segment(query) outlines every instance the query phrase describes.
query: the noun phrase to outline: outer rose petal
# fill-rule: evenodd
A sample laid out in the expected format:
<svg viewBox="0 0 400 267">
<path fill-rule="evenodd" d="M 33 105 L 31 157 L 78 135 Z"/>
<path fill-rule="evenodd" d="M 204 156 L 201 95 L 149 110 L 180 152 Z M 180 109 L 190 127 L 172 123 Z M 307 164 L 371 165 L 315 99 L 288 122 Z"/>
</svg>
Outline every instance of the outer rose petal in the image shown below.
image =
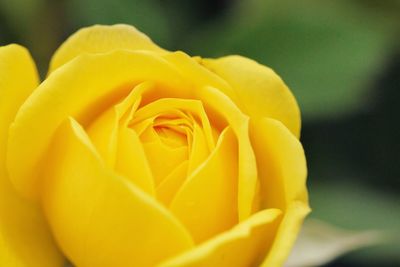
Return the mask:
<svg viewBox="0 0 400 267">
<path fill-rule="evenodd" d="M 22 47 L 15 45 L 8 45 L 10 46 L 0 47 L 0 154 L 0 266 L 15 267 L 50 267 L 61 266 L 63 261 L 63 257 L 59 252 L 53 241 L 52 237 L 42 216 L 38 208 L 24 199 L 20 198 L 15 191 L 7 177 L 5 165 L 6 148 L 9 126 L 20 106 L 23 102 L 37 86 L 38 82 L 38 78 L 35 66 L 28 52 Z"/>
<path fill-rule="evenodd" d="M 218 267 L 227 266 L 231 267 L 258 266 L 262 259 L 264 254 L 270 247 L 273 241 L 276 230 L 281 219 L 281 211 L 276 209 L 267 209 L 256 213 L 231 229 L 199 245 L 191 250 L 160 264 L 159 267 L 174 267 L 178 266 L 193 267 Z M 274 267 L 280 265 L 269 265 Z"/>
<path fill-rule="evenodd" d="M 296 238 L 304 218 L 309 212 L 308 200 L 306 186 L 306 163 L 302 146 L 296 137 L 280 122 L 273 119 L 266 118 L 256 121 L 252 121 L 250 131 L 252 142 L 256 156 L 259 176 L 260 177 L 261 203 L 262 208 L 277 207 L 283 210 L 285 214 L 274 241 L 273 245 L 268 254 L 262 266 L 281 266 L 286 259 Z"/>
<path fill-rule="evenodd" d="M 84 53 L 104 53 L 119 49 L 136 50 L 146 50 L 158 52 L 164 51 L 150 40 L 146 35 L 139 31 L 135 27 L 128 25 L 118 24 L 113 26 L 97 25 L 81 29 L 69 37 L 58 49 L 51 60 L 49 73 L 53 72 L 56 69 L 76 57 Z"/>
<path fill-rule="evenodd" d="M 43 199 L 42 203 L 49 222 L 56 238 L 64 252 L 73 263 L 79 267 L 142 266 L 152 266 L 165 258 L 193 247 L 193 242 L 188 232 L 168 210 L 150 196 L 144 193 L 124 177 L 119 177 L 109 169 L 101 159 L 86 133 L 77 122 L 68 118 L 59 128 L 56 133 L 47 159 L 49 163 L 45 171 L 46 178 L 43 182 Z"/>
<path fill-rule="evenodd" d="M 298 200 L 308 204 L 306 185 L 307 168 L 303 149 L 301 144 L 295 136 L 279 121 L 272 119 L 265 118 L 257 121 L 251 120 L 250 136 L 255 154 L 256 154 L 257 166 L 260 181 L 261 199 L 261 206 L 264 208 L 270 208 L 274 207 L 284 210 L 290 206 L 292 202 Z"/>
<path fill-rule="evenodd" d="M 259 64 L 253 60 L 239 56 L 228 56 L 217 59 L 205 59 L 201 60 L 202 64 L 228 82 L 233 88 L 236 95 L 229 95 L 233 100 L 237 99 L 236 104 L 247 114 L 253 118 L 259 119 L 263 117 L 268 117 L 276 119 L 282 122 L 295 136 L 299 137 L 300 133 L 300 125 L 301 125 L 299 109 L 295 99 L 290 91 L 278 75 L 269 68 Z"/>
<path fill-rule="evenodd" d="M 306 216 L 310 211 L 310 209 L 306 203 L 299 201 L 293 201 L 290 205 L 286 211 L 283 219 L 280 224 L 276 234 L 275 239 L 266 257 L 261 266 L 262 267 L 281 266 L 285 263 L 295 241 L 298 235 L 300 229 L 302 225 L 303 221 Z"/>
</svg>

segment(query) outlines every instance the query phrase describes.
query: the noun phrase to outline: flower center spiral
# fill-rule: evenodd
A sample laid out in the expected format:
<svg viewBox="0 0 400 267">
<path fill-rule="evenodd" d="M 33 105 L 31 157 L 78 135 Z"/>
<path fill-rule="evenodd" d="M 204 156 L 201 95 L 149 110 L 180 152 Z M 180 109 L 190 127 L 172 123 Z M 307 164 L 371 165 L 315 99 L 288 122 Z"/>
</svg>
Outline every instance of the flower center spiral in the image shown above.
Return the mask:
<svg viewBox="0 0 400 267">
<path fill-rule="evenodd" d="M 156 189 L 156 193 L 159 199 L 167 205 L 172 197 L 186 179 L 192 173 L 198 168 L 201 163 L 205 161 L 215 147 L 216 138 L 218 137 L 218 133 L 215 129 L 213 130 L 200 100 L 195 100 L 168 98 L 158 100 L 138 109 L 135 113 L 129 125 L 136 132 L 140 139 L 147 157 L 154 179 Z"/>
<path fill-rule="evenodd" d="M 210 121 L 206 108 L 201 100 L 194 99 L 154 96 L 154 90 L 161 91 L 151 83 L 147 82 L 138 85 L 121 101 L 104 112 L 87 128 L 87 132 L 93 143 L 107 165 L 133 184 L 164 205 L 188 228 L 196 242 L 202 241 L 234 225 L 237 221 L 237 190 L 238 168 L 237 164 L 238 154 L 237 142 L 231 126 L 214 127 L 214 121 Z M 217 199 L 219 203 L 214 203 L 211 199 Z M 207 199 L 207 194 L 214 196 Z M 211 206 L 215 207 L 210 211 Z"/>
</svg>

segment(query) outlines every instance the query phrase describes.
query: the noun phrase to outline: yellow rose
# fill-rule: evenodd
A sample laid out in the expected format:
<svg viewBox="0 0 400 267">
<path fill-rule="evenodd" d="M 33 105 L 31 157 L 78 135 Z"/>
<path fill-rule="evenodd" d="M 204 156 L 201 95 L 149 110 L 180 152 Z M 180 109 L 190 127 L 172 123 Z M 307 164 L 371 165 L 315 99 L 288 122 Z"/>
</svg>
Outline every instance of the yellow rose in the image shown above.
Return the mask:
<svg viewBox="0 0 400 267">
<path fill-rule="evenodd" d="M 40 85 L 33 61 L 26 50 L 16 45 L 0 47 L 0 266 L 48 267 L 62 266 L 66 258 L 78 267 L 143 266 L 281 266 L 289 253 L 303 219 L 309 211 L 305 182 L 306 164 L 303 150 L 299 141 L 300 115 L 295 99 L 284 83 L 272 70 L 249 59 L 238 56 L 209 59 L 189 56 L 182 52 L 169 52 L 155 45 L 148 37 L 128 25 L 94 26 L 80 30 L 66 41 L 53 56 L 48 76 Z"/>
</svg>

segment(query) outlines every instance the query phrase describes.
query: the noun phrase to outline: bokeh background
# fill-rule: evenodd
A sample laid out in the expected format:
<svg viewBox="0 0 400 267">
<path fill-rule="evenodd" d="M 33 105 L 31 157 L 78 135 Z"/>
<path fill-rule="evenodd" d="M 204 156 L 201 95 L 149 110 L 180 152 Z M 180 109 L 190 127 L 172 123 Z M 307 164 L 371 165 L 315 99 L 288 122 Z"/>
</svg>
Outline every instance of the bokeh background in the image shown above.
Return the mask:
<svg viewBox="0 0 400 267">
<path fill-rule="evenodd" d="M 215 57 L 231 54 L 239 54 L 250 57 L 273 68 L 282 76 L 297 98 L 302 111 L 303 122 L 302 139 L 308 159 L 310 199 L 313 210 L 311 217 L 320 219 L 343 228 L 359 231 L 370 229 L 382 230 L 390 238 L 382 244 L 347 254 L 326 266 L 400 266 L 400 243 L 398 238 L 400 227 L 400 0 L 333 0 L 329 1 L 309 0 L 292 1 L 288 0 L 114 0 L 0 0 L 0 44 L 19 43 L 29 48 L 38 65 L 41 75 L 45 75 L 50 57 L 60 43 L 72 33 L 83 26 L 98 24 L 128 23 L 136 26 L 163 47 L 172 50 L 183 50 L 192 55 Z"/>
</svg>

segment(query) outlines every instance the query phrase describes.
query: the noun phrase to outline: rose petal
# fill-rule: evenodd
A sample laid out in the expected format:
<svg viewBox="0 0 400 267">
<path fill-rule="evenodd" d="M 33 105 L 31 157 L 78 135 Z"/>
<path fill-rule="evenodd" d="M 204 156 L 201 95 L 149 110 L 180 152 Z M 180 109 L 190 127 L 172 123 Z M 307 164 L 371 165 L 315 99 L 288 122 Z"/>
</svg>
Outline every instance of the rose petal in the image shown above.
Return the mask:
<svg viewBox="0 0 400 267">
<path fill-rule="evenodd" d="M 157 186 L 166 179 L 167 176 L 184 161 L 186 161 L 188 157 L 188 145 L 180 146 L 169 146 L 159 135 L 153 127 L 155 124 L 154 120 L 156 115 L 152 117 L 130 125 L 134 130 L 136 135 L 140 136 L 141 145 L 143 148 L 153 176 L 154 185 Z"/>
<path fill-rule="evenodd" d="M 301 144 L 295 136 L 279 121 L 273 119 L 266 118 L 256 121 L 251 121 L 250 134 L 251 139 L 256 157 L 260 182 L 261 200 L 261 204 L 263 208 L 267 208 L 276 207 L 285 210 L 294 200 L 298 200 L 308 204 L 306 185 L 307 168 L 303 149 Z"/>
<path fill-rule="evenodd" d="M 197 58 L 193 58 L 181 51 L 177 51 L 175 52 L 162 54 L 161 56 L 169 62 L 175 65 L 186 79 L 192 84 L 196 87 L 200 88 L 205 86 L 209 86 L 214 87 L 219 89 L 227 95 L 232 98 L 236 97 L 235 93 L 229 84 L 223 79 L 211 71 L 200 64 L 199 65 Z"/>
<path fill-rule="evenodd" d="M 206 134 L 205 134 L 203 129 L 196 123 L 194 123 L 193 132 L 193 134 L 190 154 L 189 158 L 188 173 L 189 175 L 193 173 L 199 166 L 201 164 L 206 160 L 210 153 L 210 149 L 212 149 L 215 147 L 209 147 L 207 140 Z M 211 132 L 208 132 L 209 139 L 211 139 Z"/>
<path fill-rule="evenodd" d="M 11 267 L 23 266 L 42 267 L 48 267 L 61 266 L 64 258 L 58 250 L 49 231 L 46 223 L 38 207 L 19 196 L 8 179 L 5 164 L 6 149 L 9 127 L 17 111 L 23 102 L 38 85 L 38 77 L 36 68 L 28 52 L 22 47 L 14 45 L 0 47 L 0 158 L 0 265 Z"/>
<path fill-rule="evenodd" d="M 236 136 L 238 141 L 238 205 L 239 221 L 242 221 L 251 215 L 258 205 L 256 202 L 258 198 L 258 180 L 255 156 L 250 142 L 249 133 L 249 118 L 241 112 L 235 104 L 227 96 L 217 89 L 212 87 L 204 87 L 196 91 L 197 97 L 204 100 L 203 102 L 211 117 L 226 120 L 228 125 L 232 127 L 232 129 Z M 219 124 L 223 124 L 220 120 Z"/>
<path fill-rule="evenodd" d="M 141 100 L 141 94 L 153 86 L 153 83 L 144 82 L 134 87 L 127 97 L 125 98 L 119 103 L 109 108 L 96 118 L 87 128 L 88 135 L 102 157 L 111 168 L 113 168 L 115 164 L 118 139 L 118 132 L 119 128 L 127 126 L 129 118 L 139 105 Z"/>
<path fill-rule="evenodd" d="M 290 204 L 285 212 L 284 218 L 280 224 L 276 234 L 275 240 L 266 257 L 261 266 L 262 267 L 278 266 L 282 266 L 286 260 L 295 242 L 301 227 L 304 219 L 310 211 L 309 205 L 301 201 L 295 201 Z"/>
<path fill-rule="evenodd" d="M 157 141 L 142 144 L 150 165 L 154 178 L 154 182 L 157 187 L 178 165 L 184 161 L 188 160 L 188 152 L 187 147 L 183 147 L 173 148 L 169 147 L 162 143 L 162 141 L 158 139 Z"/>
<path fill-rule="evenodd" d="M 152 87 L 152 83 L 145 82 L 137 85 L 125 99 L 116 105 L 110 108 L 104 112 L 88 127 L 87 132 L 92 142 L 103 159 L 110 168 L 116 170 L 116 172 L 128 178 L 140 188 L 151 195 L 155 196 L 154 181 L 142 144 L 135 132 L 127 127 L 130 118 L 139 105 L 141 100 L 141 94 Z"/>
<path fill-rule="evenodd" d="M 117 149 L 118 140 L 119 120 L 120 119 L 114 106 L 104 112 L 93 121 L 87 128 L 87 132 L 92 142 L 103 159 L 110 168 L 113 168 L 115 165 Z"/>
<path fill-rule="evenodd" d="M 221 234 L 185 253 L 161 263 L 158 267 L 171 267 L 175 266 L 196 267 L 212 267 L 227 266 L 231 267 L 254 266 L 258 266 L 262 259 L 264 254 L 269 248 L 274 239 L 275 232 L 280 221 L 281 215 L 281 211 L 276 209 L 267 209 L 259 212 L 253 215 L 230 230 Z M 280 266 L 278 265 L 268 265 L 271 266 Z"/>
<path fill-rule="evenodd" d="M 207 160 L 190 176 L 177 193 L 170 205 L 170 209 L 183 223 L 191 233 L 193 238 L 197 243 L 205 240 L 217 234 L 230 228 L 238 222 L 237 205 L 237 168 L 238 170 L 237 142 L 231 128 L 228 128 L 222 133 L 215 149 Z"/>
<path fill-rule="evenodd" d="M 193 243 L 185 228 L 162 206 L 127 180 L 114 174 L 106 167 L 90 142 L 89 138 L 79 124 L 71 118 L 61 125 L 56 134 L 47 159 L 48 165 L 43 190 L 43 206 L 55 236 L 63 251 L 75 265 L 84 267 L 119 266 L 152 266 L 161 260 L 192 247 Z"/>
<path fill-rule="evenodd" d="M 269 68 L 259 64 L 251 59 L 239 56 L 228 56 L 217 59 L 203 59 L 201 63 L 228 82 L 232 87 L 237 97 L 238 98 L 232 98 L 239 107 L 242 110 L 251 117 L 257 119 L 264 117 L 268 117 L 276 119 L 286 125 L 295 136 L 299 137 L 300 133 L 300 112 L 295 99 L 290 91 L 278 75 L 274 71 Z M 235 101 L 237 99 L 240 101 Z"/>
<path fill-rule="evenodd" d="M 122 128 L 119 132 L 118 141 L 118 145 L 117 160 L 115 168 L 118 173 L 126 177 L 145 192 L 149 193 L 151 195 L 155 196 L 155 187 L 153 175 L 145 151 L 141 142 L 135 131 L 129 128 Z"/>
<path fill-rule="evenodd" d="M 264 119 L 251 121 L 250 133 L 251 139 L 256 157 L 260 182 L 261 200 L 261 204 L 262 208 L 278 207 L 284 211 L 285 215 L 283 220 L 280 226 L 274 243 L 262 266 L 281 266 L 286 259 L 296 238 L 304 218 L 310 211 L 308 204 L 308 200 L 306 186 L 306 177 L 307 173 L 304 152 L 300 142 L 281 122 L 273 119 L 265 118 Z"/>
<path fill-rule="evenodd" d="M 173 198 L 177 192 L 179 188 L 180 188 L 187 178 L 188 168 L 188 161 L 184 161 L 169 174 L 159 185 L 156 189 L 157 197 L 160 202 L 164 203 L 165 206 L 168 207 Z"/>
<path fill-rule="evenodd" d="M 49 73 L 53 72 L 56 69 L 80 55 L 84 53 L 92 53 L 90 54 L 104 53 L 119 49 L 136 50 L 146 50 L 158 52 L 162 52 L 165 51 L 151 41 L 151 39 L 131 25 L 118 24 L 113 26 L 103 25 L 97 25 L 84 28 L 81 29 L 69 37 L 58 49 L 51 60 Z"/>
</svg>

